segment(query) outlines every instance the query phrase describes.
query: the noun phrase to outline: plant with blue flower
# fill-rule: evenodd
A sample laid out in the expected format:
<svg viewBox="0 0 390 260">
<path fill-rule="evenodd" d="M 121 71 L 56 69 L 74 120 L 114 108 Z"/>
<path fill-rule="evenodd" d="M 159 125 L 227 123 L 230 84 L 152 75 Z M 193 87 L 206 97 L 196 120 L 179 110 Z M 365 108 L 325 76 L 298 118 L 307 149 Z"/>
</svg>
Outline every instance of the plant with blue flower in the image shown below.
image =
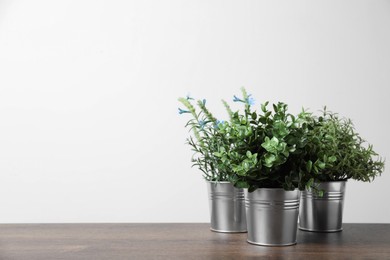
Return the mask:
<svg viewBox="0 0 390 260">
<path fill-rule="evenodd" d="M 242 95 L 240 97 L 236 95 L 233 96 L 233 102 L 243 103 L 244 107 L 243 113 L 240 111 L 233 111 L 227 102 L 223 101 L 224 106 L 228 112 L 230 120 L 218 128 L 218 132 L 223 135 L 227 136 L 231 144 L 228 149 L 224 149 L 214 154 L 220 158 L 224 167 L 230 169 L 228 179 L 238 188 L 248 188 L 249 191 L 253 191 L 259 188 L 283 188 L 287 190 L 292 190 L 296 188 L 303 190 L 308 186 L 312 186 L 313 182 L 310 175 L 307 174 L 306 163 L 304 156 L 304 148 L 307 142 L 308 127 L 308 123 L 313 116 L 304 110 L 297 115 L 293 115 L 287 112 L 287 104 L 280 102 L 272 106 L 273 110 L 268 109 L 269 101 L 260 105 L 260 111 L 253 110 L 254 100 L 251 95 L 246 92 L 245 88 L 241 88 Z"/>
<path fill-rule="evenodd" d="M 205 99 L 196 102 L 200 112 L 198 112 L 192 103 L 193 99 L 188 97 L 178 99 L 186 107 L 178 110 L 180 114 L 191 114 L 192 118 L 186 124 L 193 132 L 194 137 L 190 136 L 188 142 L 195 153 L 193 159 L 194 165 L 198 166 L 207 180 L 216 181 L 229 181 L 238 188 L 247 188 L 252 191 L 258 188 L 283 188 L 287 190 L 292 190 L 296 188 L 303 189 L 314 182 L 306 174 L 306 163 L 303 157 L 307 138 L 308 124 L 311 114 L 304 111 L 295 116 L 287 112 L 287 104 L 279 102 L 273 105 L 273 111 L 267 108 L 269 102 L 260 105 L 261 111 L 252 110 L 254 102 L 252 95 L 247 93 L 246 89 L 241 87 L 241 96 L 233 95 L 233 101 L 244 104 L 243 114 L 241 111 L 233 111 L 227 101 L 222 100 L 229 117 L 229 121 L 218 121 L 207 108 Z"/>
<path fill-rule="evenodd" d="M 312 184 L 305 168 L 305 164 L 303 150 L 306 144 L 308 129 L 307 123 L 311 117 L 311 114 L 304 111 L 295 116 L 287 112 L 287 104 L 280 102 L 272 106 L 273 110 L 268 109 L 269 102 L 260 105 L 261 111 L 252 111 L 253 99 L 246 93 L 245 89 L 242 89 L 242 97 L 233 96 L 233 102 L 239 102 L 244 104 L 244 112 L 240 114 L 240 111 L 233 112 L 227 102 L 224 102 L 226 108 L 229 112 L 230 116 L 230 121 L 222 128 L 218 131 L 227 135 L 233 144 L 229 149 L 217 155 L 225 158 L 225 162 L 232 169 L 229 179 L 237 188 L 248 188 L 249 191 L 253 191 L 259 188 L 283 188 L 286 190 L 292 190 L 296 188 L 303 189 L 308 185 Z"/>
<path fill-rule="evenodd" d="M 192 130 L 193 136 L 188 137 L 187 142 L 195 153 L 192 159 L 193 166 L 197 166 L 203 173 L 205 179 L 211 181 L 230 181 L 230 178 L 235 176 L 234 171 L 238 166 L 233 163 L 230 156 L 232 151 L 234 150 L 233 154 L 238 155 L 236 147 L 240 150 L 241 142 L 235 143 L 237 140 L 232 137 L 238 133 L 242 136 L 250 137 L 253 133 L 250 123 L 250 118 L 254 115 L 249 111 L 254 104 L 254 100 L 251 95 L 246 92 L 245 88 L 241 88 L 242 97 L 238 98 L 237 96 L 232 97 L 234 102 L 240 102 L 245 105 L 244 116 L 239 115 L 239 111 L 233 112 L 229 105 L 226 101 L 222 100 L 231 121 L 217 120 L 210 111 L 206 108 L 206 99 L 196 101 L 196 105 L 200 111 L 198 112 L 194 104 L 195 100 L 188 95 L 184 98 L 179 98 L 179 100 L 185 108 L 179 108 L 179 114 L 191 114 L 192 118 L 187 122 L 186 126 Z M 248 167 L 256 161 L 257 163 L 256 153 L 248 160 L 247 158 L 244 163 Z M 227 131 L 234 131 L 234 133 L 230 133 Z M 234 130 L 232 127 L 234 123 Z"/>
<path fill-rule="evenodd" d="M 325 111 L 323 115 L 318 117 L 304 110 L 297 114 L 288 113 L 288 105 L 282 102 L 275 103 L 269 108 L 269 102 L 261 103 L 259 111 L 253 110 L 254 102 L 252 95 L 247 93 L 245 88 L 241 88 L 241 96 L 234 95 L 232 102 L 244 104 L 243 111 L 233 111 L 228 102 L 221 100 L 229 116 L 229 121 L 217 120 L 207 108 L 205 99 L 196 101 L 200 112 L 195 109 L 190 97 L 178 99 L 186 108 L 179 108 L 179 114 L 192 114 L 192 119 L 185 125 L 193 131 L 194 138 L 190 135 L 188 142 L 195 152 L 193 161 L 202 171 L 207 180 L 218 181 L 230 181 L 236 188 L 247 188 L 250 192 L 260 188 L 282 188 L 286 190 L 303 189 L 312 189 L 322 194 L 315 184 L 324 181 L 332 181 L 352 178 L 356 180 L 371 181 L 383 171 L 385 162 L 380 159 L 375 160 L 376 153 L 372 150 L 372 146 L 365 147 L 363 139 L 356 133 L 350 120 L 340 119 L 335 114 Z"/>
<path fill-rule="evenodd" d="M 178 98 L 179 102 L 184 105 L 185 109 L 179 108 L 179 114 L 191 114 L 192 117 L 185 126 L 190 128 L 192 135 L 187 139 L 187 143 L 191 146 L 194 153 L 192 158 L 193 166 L 197 166 L 203 173 L 204 178 L 209 181 L 227 181 L 229 176 L 228 169 L 221 162 L 221 158 L 214 154 L 221 150 L 229 148 L 230 144 L 228 139 L 217 130 L 223 126 L 225 121 L 216 119 L 206 106 L 206 99 L 197 100 L 196 105 L 192 103 L 195 102 L 193 98 L 188 96 L 185 98 Z"/>
</svg>

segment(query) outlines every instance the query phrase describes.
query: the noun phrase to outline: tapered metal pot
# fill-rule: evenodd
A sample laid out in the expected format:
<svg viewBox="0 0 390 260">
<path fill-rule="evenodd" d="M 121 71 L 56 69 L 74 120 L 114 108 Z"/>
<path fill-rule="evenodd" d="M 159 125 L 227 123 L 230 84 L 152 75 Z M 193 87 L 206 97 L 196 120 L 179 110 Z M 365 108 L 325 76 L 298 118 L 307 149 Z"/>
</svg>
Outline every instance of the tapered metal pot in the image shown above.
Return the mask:
<svg viewBox="0 0 390 260">
<path fill-rule="evenodd" d="M 252 244 L 267 246 L 286 246 L 296 244 L 297 225 L 299 205 L 299 190 L 290 191 L 286 191 L 282 189 L 260 188 L 253 192 L 249 192 L 245 188 L 245 197 L 248 232 L 247 241 Z"/>
<path fill-rule="evenodd" d="M 346 181 L 333 181 L 331 182 L 321 182 L 318 188 L 325 191 L 323 197 L 318 196 L 310 190 L 302 191 L 301 196 L 299 219 L 299 229 L 306 231 L 321 232 L 337 232 L 342 230 L 342 225 L 343 209 L 346 185 Z"/>
<path fill-rule="evenodd" d="M 216 182 L 209 181 L 207 184 L 209 195 L 210 216 L 211 224 L 210 230 L 220 232 L 234 233 L 239 232 L 246 232 L 247 228 L 245 210 L 245 206 L 244 193 L 243 189 L 239 189 L 234 187 L 231 183 L 227 182 Z"/>
</svg>

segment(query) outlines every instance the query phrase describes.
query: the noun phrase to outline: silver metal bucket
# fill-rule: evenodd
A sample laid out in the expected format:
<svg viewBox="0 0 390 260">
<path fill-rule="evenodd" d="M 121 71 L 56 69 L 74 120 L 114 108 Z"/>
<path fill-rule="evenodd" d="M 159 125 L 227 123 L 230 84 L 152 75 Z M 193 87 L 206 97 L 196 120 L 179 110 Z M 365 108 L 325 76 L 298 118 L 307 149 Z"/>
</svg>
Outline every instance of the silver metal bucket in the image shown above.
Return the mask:
<svg viewBox="0 0 390 260">
<path fill-rule="evenodd" d="M 245 206 L 244 193 L 243 189 L 238 189 L 234 187 L 231 183 L 227 182 L 213 182 L 209 181 L 207 184 L 209 196 L 210 215 L 211 223 L 211 231 L 232 233 L 239 232 L 246 232 L 247 230 L 245 211 Z"/>
<path fill-rule="evenodd" d="M 290 191 L 286 191 L 283 189 L 276 189 L 260 188 L 251 193 L 245 190 L 246 212 L 247 216 L 248 234 L 247 241 L 252 244 L 267 246 L 286 246 L 296 244 L 297 227 L 299 204 L 299 190 Z"/>
<path fill-rule="evenodd" d="M 346 181 L 335 181 L 331 182 L 321 182 L 319 185 L 319 189 L 325 190 L 323 198 L 316 195 L 310 190 L 303 191 L 301 194 L 301 198 L 299 218 L 299 229 L 307 231 L 322 232 L 336 232 L 342 230 L 342 222 L 344 198 L 345 196 Z"/>
</svg>

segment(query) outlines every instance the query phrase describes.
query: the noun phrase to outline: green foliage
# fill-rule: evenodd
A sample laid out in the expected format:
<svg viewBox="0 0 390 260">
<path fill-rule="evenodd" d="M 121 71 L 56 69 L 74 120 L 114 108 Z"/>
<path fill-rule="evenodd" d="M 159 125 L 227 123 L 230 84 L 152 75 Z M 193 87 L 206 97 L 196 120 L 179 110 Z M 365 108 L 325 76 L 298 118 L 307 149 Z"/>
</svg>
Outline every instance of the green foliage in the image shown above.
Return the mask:
<svg viewBox="0 0 390 260">
<path fill-rule="evenodd" d="M 179 109 L 179 113 L 182 114 L 188 113 L 192 115 L 192 119 L 187 122 L 186 127 L 189 127 L 193 134 L 187 139 L 187 143 L 191 146 L 194 153 L 192 158 L 193 166 L 197 166 L 203 173 L 204 179 L 211 181 L 227 181 L 230 168 L 228 168 L 226 162 L 227 158 L 225 156 L 221 156 L 226 149 L 229 149 L 229 143 L 225 136 L 222 135 L 216 130 L 223 125 L 223 122 L 217 120 L 207 108 L 206 105 L 206 100 L 198 100 L 196 103 L 200 110 L 199 113 L 192 103 L 193 98 L 188 97 L 177 99 L 185 106 L 187 110 Z"/>
<path fill-rule="evenodd" d="M 327 111 L 325 107 L 323 113 L 320 117 L 313 117 L 311 124 L 311 129 L 308 142 L 306 149 L 307 154 L 306 158 L 308 163 L 313 165 L 308 172 L 318 181 L 335 181 L 351 179 L 362 181 L 369 182 L 382 173 L 384 169 L 384 162 L 373 149 L 372 145 L 366 143 L 355 130 L 354 126 L 351 120 L 343 118 L 339 118 L 337 114 Z"/>
<path fill-rule="evenodd" d="M 260 187 L 275 188 L 283 188 L 287 190 L 292 190 L 296 188 L 303 189 L 309 180 L 305 175 L 306 169 L 306 164 L 302 167 L 301 163 L 304 155 L 303 150 L 306 144 L 307 126 L 311 115 L 304 111 L 296 116 L 287 113 L 287 105 L 283 103 L 274 104 L 271 111 L 267 108 L 268 102 L 261 105 L 261 112 L 252 111 L 252 107 L 253 101 L 243 88 L 242 91 L 242 98 L 234 97 L 233 101 L 244 103 L 244 113 L 234 112 L 227 111 L 231 116 L 231 120 L 218 129 L 219 133 L 227 137 L 231 143 L 230 149 L 227 149 L 218 155 L 225 158 L 224 163 L 226 167 L 231 169 L 229 176 L 229 180 L 237 187 L 245 187 L 252 191 Z"/>
<path fill-rule="evenodd" d="M 233 111 L 227 102 L 222 100 L 229 117 L 229 121 L 218 121 L 206 107 L 206 100 L 200 100 L 196 101 L 197 109 L 192 103 L 193 98 L 178 98 L 187 110 L 179 109 L 180 114 L 190 113 L 193 117 L 185 124 L 194 133 L 188 139 L 188 143 L 195 152 L 192 161 L 204 174 L 205 180 L 220 181 L 229 181 L 239 188 L 247 188 L 250 192 L 260 188 L 283 188 L 287 190 L 298 189 L 302 190 L 311 188 L 320 194 L 324 193 L 316 188 L 318 182 L 345 180 L 350 178 L 362 181 L 371 181 L 383 172 L 384 163 L 373 150 L 372 145 L 365 145 L 365 141 L 356 133 L 351 120 L 341 119 L 335 114 L 325 110 L 321 116 L 316 116 L 303 110 L 296 115 L 289 113 L 287 104 L 280 102 L 269 107 L 269 101 L 260 105 L 260 111 L 252 110 L 254 103 L 253 99 L 243 87 L 241 97 L 234 96 L 233 102 L 242 103 L 244 107 L 243 111 Z"/>
</svg>

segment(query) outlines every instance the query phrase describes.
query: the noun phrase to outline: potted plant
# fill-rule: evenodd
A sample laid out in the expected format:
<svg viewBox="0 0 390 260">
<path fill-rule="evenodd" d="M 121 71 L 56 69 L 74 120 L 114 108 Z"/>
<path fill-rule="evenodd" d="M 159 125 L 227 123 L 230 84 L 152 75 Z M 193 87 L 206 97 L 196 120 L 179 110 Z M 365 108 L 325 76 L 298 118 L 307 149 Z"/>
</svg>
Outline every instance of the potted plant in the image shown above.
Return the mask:
<svg viewBox="0 0 390 260">
<path fill-rule="evenodd" d="M 194 99 L 188 96 L 185 98 L 179 98 L 179 101 L 186 107 L 183 109 L 179 108 L 179 114 L 192 114 L 192 118 L 187 122 L 186 127 L 189 127 L 192 134 L 187 140 L 187 142 L 195 153 L 192 159 L 193 165 L 198 167 L 203 173 L 203 176 L 207 183 L 209 197 L 210 215 L 211 225 L 210 230 L 218 232 L 246 232 L 247 228 L 246 223 L 244 200 L 244 192 L 242 188 L 236 188 L 229 182 L 229 178 L 231 169 L 223 163 L 224 159 L 215 155 L 218 151 L 229 150 L 232 142 L 217 130 L 224 122 L 216 119 L 206 107 L 206 99 L 198 100 L 197 105 L 200 109 L 199 113 L 193 103 Z"/>
<path fill-rule="evenodd" d="M 308 145 L 306 145 L 306 159 L 307 170 L 315 181 L 315 190 L 309 188 L 302 192 L 300 205 L 299 228 L 306 231 L 329 232 L 336 232 L 342 230 L 342 220 L 346 183 L 348 179 L 352 179 L 360 181 L 369 182 L 382 173 L 384 169 L 384 163 L 373 149 L 372 145 L 366 143 L 355 130 L 351 120 L 343 118 L 339 118 L 337 114 L 327 111 L 325 107 L 322 117 L 312 117 L 312 121 L 310 124 L 310 132 L 308 136 Z"/>
<path fill-rule="evenodd" d="M 244 113 L 234 112 L 226 105 L 231 121 L 222 123 L 218 128 L 218 132 L 227 137 L 232 145 L 229 150 L 221 149 L 214 154 L 219 157 L 226 168 L 230 168 L 228 179 L 233 183 L 236 188 L 245 188 L 246 212 L 248 231 L 247 242 L 258 245 L 277 246 L 292 245 L 296 243 L 296 238 L 299 204 L 299 191 L 313 184 L 313 179 L 307 173 L 306 164 L 304 160 L 308 131 L 308 125 L 312 115 L 304 111 L 295 116 L 287 112 L 287 105 L 283 103 L 273 104 L 273 112 L 267 108 L 268 102 L 261 105 L 261 112 L 252 111 L 250 96 L 242 88 L 242 98 L 234 97 L 233 101 L 243 103 L 245 107 Z"/>
</svg>

